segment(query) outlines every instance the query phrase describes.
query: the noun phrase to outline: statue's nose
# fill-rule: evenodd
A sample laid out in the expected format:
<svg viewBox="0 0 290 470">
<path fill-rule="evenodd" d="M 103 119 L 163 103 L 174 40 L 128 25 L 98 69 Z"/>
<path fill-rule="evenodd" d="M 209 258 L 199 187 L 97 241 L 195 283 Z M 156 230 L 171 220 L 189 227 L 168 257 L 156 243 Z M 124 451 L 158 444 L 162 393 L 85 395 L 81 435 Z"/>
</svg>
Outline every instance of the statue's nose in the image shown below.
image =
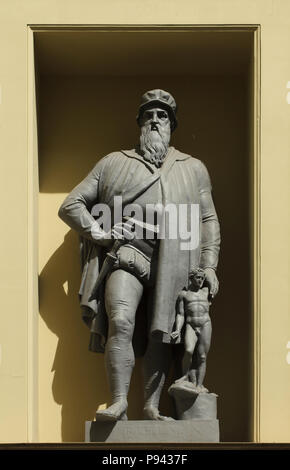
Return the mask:
<svg viewBox="0 0 290 470">
<path fill-rule="evenodd" d="M 159 121 L 157 111 L 153 112 L 151 119 L 151 125 L 152 127 L 157 125 L 158 123 L 159 125 Z"/>
<path fill-rule="evenodd" d="M 159 120 L 158 117 L 157 111 L 153 111 L 151 121 L 153 123 L 158 123 Z"/>
</svg>

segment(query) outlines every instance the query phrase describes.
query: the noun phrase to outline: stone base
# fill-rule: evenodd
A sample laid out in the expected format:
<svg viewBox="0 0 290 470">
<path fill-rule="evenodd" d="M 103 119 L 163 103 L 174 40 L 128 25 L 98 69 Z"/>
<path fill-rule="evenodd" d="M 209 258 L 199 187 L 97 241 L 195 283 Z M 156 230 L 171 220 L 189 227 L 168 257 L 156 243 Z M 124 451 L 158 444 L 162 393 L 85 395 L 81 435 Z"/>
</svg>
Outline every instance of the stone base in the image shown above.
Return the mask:
<svg viewBox="0 0 290 470">
<path fill-rule="evenodd" d="M 190 443 L 213 442 L 219 442 L 219 423 L 217 419 L 209 420 L 205 420 L 193 419 L 195 420 L 171 421 L 153 421 L 149 420 L 137 421 L 118 421 L 113 423 L 107 422 L 87 421 L 85 427 L 85 442 L 131 443 Z"/>
<path fill-rule="evenodd" d="M 217 417 L 217 395 L 213 393 L 197 393 L 196 390 L 190 382 L 183 382 L 179 383 L 176 383 L 171 386 L 168 391 L 173 398 L 175 403 L 177 416 L 178 420 L 193 420 L 197 419 L 204 420 L 215 420 Z"/>
</svg>

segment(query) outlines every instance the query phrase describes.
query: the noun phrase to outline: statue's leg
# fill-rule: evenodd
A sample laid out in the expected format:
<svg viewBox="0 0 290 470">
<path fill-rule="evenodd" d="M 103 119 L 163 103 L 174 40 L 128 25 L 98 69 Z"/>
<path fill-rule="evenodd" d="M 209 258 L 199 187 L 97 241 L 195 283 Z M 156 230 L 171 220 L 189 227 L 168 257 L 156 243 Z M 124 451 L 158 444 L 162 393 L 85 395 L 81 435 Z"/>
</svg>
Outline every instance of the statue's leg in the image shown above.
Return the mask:
<svg viewBox="0 0 290 470">
<path fill-rule="evenodd" d="M 171 420 L 171 418 L 160 415 L 159 410 L 159 403 L 161 394 L 168 371 L 170 366 L 172 353 L 170 344 L 166 344 L 150 340 L 146 352 L 144 359 L 144 372 L 145 392 L 144 419 L 159 420 Z"/>
<path fill-rule="evenodd" d="M 202 326 L 197 347 L 197 388 L 202 392 L 207 392 L 208 390 L 203 386 L 203 382 L 205 377 L 206 369 L 206 361 L 208 352 L 210 347 L 212 330 L 211 319 Z"/>
<path fill-rule="evenodd" d="M 125 419 L 127 407 L 127 396 L 135 360 L 132 344 L 132 339 L 135 323 L 135 314 L 143 292 L 143 285 L 136 277 L 125 271 L 119 269 L 112 272 L 106 283 L 105 294 L 105 303 L 109 324 L 108 338 L 105 351 L 105 358 L 108 380 L 112 396 L 112 404 L 108 409 L 97 412 L 97 419 L 103 419 L 112 420 Z"/>
<path fill-rule="evenodd" d="M 188 375 L 190 371 L 192 368 L 192 363 L 193 355 L 197 341 L 197 336 L 192 326 L 188 323 L 186 325 L 184 341 L 185 350 L 182 363 L 183 374 L 188 380 Z"/>
</svg>

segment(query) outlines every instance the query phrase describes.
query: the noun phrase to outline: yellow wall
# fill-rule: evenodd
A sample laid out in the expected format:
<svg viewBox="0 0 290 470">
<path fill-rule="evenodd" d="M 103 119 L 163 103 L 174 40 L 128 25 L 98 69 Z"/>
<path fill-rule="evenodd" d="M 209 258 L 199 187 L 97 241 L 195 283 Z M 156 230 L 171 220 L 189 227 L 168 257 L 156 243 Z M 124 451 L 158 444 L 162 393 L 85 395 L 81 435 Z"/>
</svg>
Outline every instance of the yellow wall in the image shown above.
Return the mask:
<svg viewBox="0 0 290 470">
<path fill-rule="evenodd" d="M 32 354 L 32 329 L 34 324 L 32 295 L 35 285 L 31 270 L 32 239 L 31 226 L 33 212 L 31 182 L 33 144 L 30 124 L 32 100 L 31 93 L 27 102 L 27 89 L 31 90 L 29 71 L 32 64 L 28 54 L 31 47 L 27 24 L 171 24 L 261 24 L 261 241 L 261 320 L 260 433 L 258 437 L 262 441 L 290 441 L 290 407 L 289 402 L 290 370 L 286 360 L 286 346 L 290 338 L 290 321 L 288 301 L 289 277 L 289 131 L 290 125 L 289 106 L 286 100 L 286 86 L 290 76 L 289 50 L 290 38 L 290 6 L 287 0 L 248 0 L 158 1 L 71 1 L 53 0 L 40 2 L 7 0 L 0 3 L 0 83 L 1 87 L 0 126 L 2 223 L 0 280 L 1 298 L 0 342 L 1 346 L 0 381 L 0 397 L 1 409 L 0 442 L 20 442 L 36 439 L 37 429 L 35 422 L 38 407 L 33 395 L 37 366 L 36 358 Z M 50 401 L 48 410 L 53 410 L 50 416 L 45 416 L 46 401 L 42 402 L 44 395 L 40 394 L 39 417 L 47 418 L 47 431 L 41 431 L 42 438 L 60 440 L 60 394 L 69 393 L 67 382 L 64 390 L 60 382 L 54 384 L 55 404 Z M 57 345 L 57 335 L 46 336 L 48 346 L 40 351 L 39 361 L 51 369 Z M 50 389 L 52 377 L 41 371 L 39 375 L 39 390 Z M 61 245 L 65 229 L 60 226 L 53 238 Z M 88 373 L 94 370 L 96 360 L 91 355 L 88 359 Z M 53 316 L 51 330 L 56 334 L 60 321 Z M 53 204 L 57 207 L 62 195 L 56 193 Z M 40 336 L 47 326 L 40 318 Z M 71 259 L 71 267 L 76 269 L 76 259 Z M 40 210 L 40 232 L 42 228 L 43 215 Z M 40 259 L 41 268 L 46 264 L 46 259 Z M 85 340 L 76 347 L 87 346 Z M 47 250 L 54 249 L 49 244 Z"/>
</svg>

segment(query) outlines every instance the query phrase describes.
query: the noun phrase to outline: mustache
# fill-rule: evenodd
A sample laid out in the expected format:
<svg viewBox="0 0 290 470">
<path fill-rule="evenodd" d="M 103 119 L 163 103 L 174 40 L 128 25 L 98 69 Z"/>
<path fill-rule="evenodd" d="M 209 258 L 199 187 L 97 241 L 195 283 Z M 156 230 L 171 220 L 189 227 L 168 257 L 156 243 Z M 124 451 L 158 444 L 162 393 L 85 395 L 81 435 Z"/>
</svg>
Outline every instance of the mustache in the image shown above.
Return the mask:
<svg viewBox="0 0 290 470">
<path fill-rule="evenodd" d="M 153 123 L 149 126 L 149 129 L 152 131 L 156 131 L 154 130 L 158 131 L 159 134 L 161 135 L 159 131 L 159 128 L 160 126 L 157 125 L 159 124 Z"/>
<path fill-rule="evenodd" d="M 147 126 L 142 128 L 140 138 L 144 137 L 145 141 L 147 138 L 148 140 L 152 139 L 153 141 L 156 140 L 158 141 L 160 139 L 164 144 L 169 143 L 170 137 L 170 133 L 171 132 L 166 129 L 162 129 L 158 124 L 153 124 L 149 126 Z"/>
</svg>

